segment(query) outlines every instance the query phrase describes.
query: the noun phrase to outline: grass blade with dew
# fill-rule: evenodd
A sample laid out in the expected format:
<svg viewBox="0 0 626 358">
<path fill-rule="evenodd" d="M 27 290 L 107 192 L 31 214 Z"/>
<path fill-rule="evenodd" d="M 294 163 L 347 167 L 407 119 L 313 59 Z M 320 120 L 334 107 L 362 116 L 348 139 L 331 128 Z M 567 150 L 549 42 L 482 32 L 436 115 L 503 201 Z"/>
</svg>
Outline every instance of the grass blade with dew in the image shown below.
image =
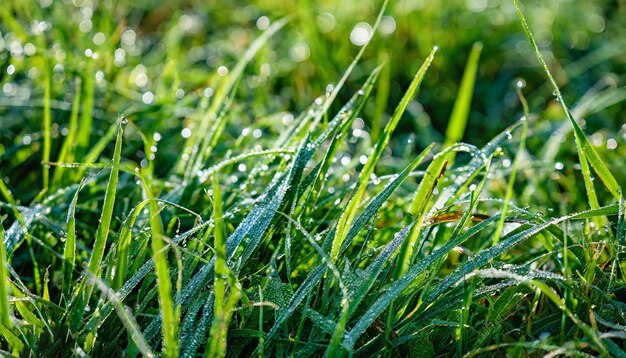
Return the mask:
<svg viewBox="0 0 626 358">
<path fill-rule="evenodd" d="M 81 82 L 79 78 L 75 82 L 74 99 L 70 116 L 68 127 L 67 135 L 64 141 L 58 156 L 57 162 L 74 162 L 74 151 L 76 144 L 76 135 L 78 128 L 78 118 L 80 105 L 81 91 Z M 54 170 L 52 182 L 53 186 L 60 186 L 63 179 L 63 174 L 66 168 L 59 166 Z"/>
<path fill-rule="evenodd" d="M 421 274 L 429 267 L 447 254 L 455 247 L 473 237 L 499 218 L 499 216 L 494 216 L 479 223 L 447 243 L 442 247 L 415 264 L 408 272 L 399 279 L 371 305 L 349 332 L 345 333 L 343 345 L 352 350 L 358 339 L 383 311 Z"/>
<path fill-rule="evenodd" d="M 187 172 L 195 173 L 199 169 L 204 157 L 207 155 L 206 151 L 209 144 L 215 140 L 215 136 L 220 133 L 207 133 L 210 127 L 211 122 L 217 120 L 221 108 L 236 85 L 241 77 L 246 66 L 271 37 L 287 23 L 288 19 L 284 18 L 272 23 L 262 35 L 251 44 L 222 84 L 218 87 L 214 95 L 210 106 L 205 116 L 202 117 L 198 126 L 198 130 L 194 131 L 181 152 L 183 154 L 175 166 L 177 171 L 183 170 L 187 165 L 191 165 Z M 193 156 L 194 148 L 200 146 Z M 189 158 L 184 160 L 181 158 Z"/>
<path fill-rule="evenodd" d="M 151 238 L 151 244 L 157 278 L 157 286 L 159 298 L 160 316 L 162 321 L 163 351 L 164 356 L 169 358 L 178 356 L 180 348 L 179 341 L 180 306 L 176 305 L 173 298 L 173 293 L 167 254 L 169 249 L 164 239 L 164 233 L 160 215 L 160 209 L 152 191 L 152 187 L 142 175 L 141 177 L 143 191 L 149 201 L 149 207 Z"/>
<path fill-rule="evenodd" d="M 501 218 L 492 239 L 494 245 L 498 243 L 503 230 L 509 205 L 513 195 L 515 181 L 520 161 L 524 152 L 528 126 L 529 111 L 527 103 L 521 91 L 522 86 L 517 84 L 516 88 L 519 98 L 523 105 L 524 115 L 523 127 L 521 137 L 513 163 L 503 202 Z"/>
<path fill-rule="evenodd" d="M 66 299 L 69 299 L 71 293 L 72 283 L 72 273 L 75 268 L 76 246 L 76 207 L 78 203 L 79 192 L 83 187 L 86 182 L 86 177 L 79 184 L 68 208 L 67 221 L 67 225 L 65 235 L 65 241 L 63 254 L 62 275 L 62 291 Z"/>
<path fill-rule="evenodd" d="M 44 78 L 44 90 L 42 123 L 43 129 L 43 148 L 42 152 L 43 174 L 43 188 L 37 199 L 41 199 L 43 195 L 47 192 L 49 185 L 50 167 L 47 163 L 50 161 L 51 141 L 52 134 L 51 133 L 51 111 L 50 107 L 51 95 L 51 88 L 52 76 L 46 57 L 42 57 L 42 63 Z"/>
<path fill-rule="evenodd" d="M 587 165 L 587 161 L 595 171 L 600 178 L 607 189 L 616 199 L 620 199 L 620 187 L 615 178 L 611 173 L 604 162 L 599 156 L 572 115 L 563 98 L 560 90 L 540 52 L 524 16 L 520 8 L 518 0 L 513 0 L 519 18 L 524 32 L 554 91 L 553 93 L 562 107 L 566 116 L 574 128 L 574 133 L 580 162 L 582 169 L 586 189 L 591 208 L 595 209 L 599 207 L 591 173 Z"/>
<path fill-rule="evenodd" d="M 140 215 L 145 206 L 149 204 L 149 200 L 144 200 L 136 205 L 127 216 L 123 223 L 119 236 L 116 255 L 117 255 L 115 266 L 115 272 L 112 286 L 114 290 L 119 290 L 123 285 L 125 281 L 128 263 L 129 247 L 131 243 L 132 229 L 138 216 Z"/>
<path fill-rule="evenodd" d="M 418 222 L 412 228 L 408 239 L 402 245 L 394 272 L 394 278 L 397 279 L 407 271 L 418 236 L 419 237 L 430 200 L 439 179 L 445 172 L 448 161 L 452 159 L 454 147 L 449 147 L 442 152 L 437 154 L 427 168 L 424 176 L 418 187 L 415 195 L 409 208 L 409 215 Z"/>
<path fill-rule="evenodd" d="M 122 117 L 117 120 L 117 132 L 111 170 L 107 184 L 102 211 L 100 218 L 100 223 L 96 231 L 94 245 L 87 266 L 87 270 L 91 271 L 94 276 L 98 277 L 108 237 L 110 225 L 112 221 L 118 182 L 124 127 L 126 119 Z M 73 305 L 73 312 L 70 325 L 73 329 L 78 329 L 81 324 L 85 308 L 88 304 L 93 286 L 87 285 L 85 279 L 81 284 L 77 286 L 78 293 L 76 305 Z"/>
<path fill-rule="evenodd" d="M 467 125 L 474 89 L 476 76 L 481 52 L 483 47 L 482 43 L 478 42 L 473 44 L 465 69 L 456 99 L 448 124 L 445 134 L 444 146 L 449 146 L 456 142 L 462 140 Z"/>
<path fill-rule="evenodd" d="M 465 262 L 452 273 L 445 278 L 433 289 L 427 294 L 424 300 L 427 303 L 433 301 L 447 289 L 454 285 L 466 275 L 504 253 L 513 247 L 554 225 L 570 220 L 585 218 L 590 218 L 605 215 L 606 212 L 612 209 L 613 211 L 618 208 L 614 205 L 572 214 L 551 220 L 538 225 L 532 226 L 522 231 L 507 236 L 498 244 L 478 254 L 470 261 Z"/>
<path fill-rule="evenodd" d="M 8 300 L 9 290 L 9 279 L 7 269 L 7 258 L 5 249 L 4 238 L 3 218 L 0 215 L 0 323 L 5 329 L 10 330 L 12 325 L 10 317 L 10 313 Z"/>
<path fill-rule="evenodd" d="M 434 47 L 416 74 L 399 104 L 396 108 L 390 120 L 385 128 L 374 149 L 360 173 L 357 184 L 345 209 L 339 219 L 335 236 L 331 249 L 331 260 L 336 261 L 343 242 L 355 217 L 359 205 L 362 201 L 371 174 L 373 173 L 375 166 L 387 145 L 391 136 L 407 107 L 409 103 L 417 93 L 420 85 L 431 63 L 438 48 Z"/>
<path fill-rule="evenodd" d="M 210 348 L 209 353 L 210 356 L 224 356 L 226 352 L 226 339 L 228 331 L 228 325 L 227 314 L 224 306 L 226 302 L 226 278 L 229 273 L 227 268 L 226 257 L 226 243 L 224 239 L 224 229 L 221 192 L 219 185 L 218 172 L 216 171 L 212 174 L 213 204 L 213 217 L 215 226 L 213 230 L 215 257 L 214 284 L 213 288 L 214 296 L 214 319 L 210 331 L 210 340 L 208 344 Z"/>
<path fill-rule="evenodd" d="M 123 324 L 125 328 L 129 333 L 131 338 L 144 357 L 154 357 L 155 355 L 152 349 L 147 342 L 141 331 L 139 326 L 129 307 L 123 305 L 122 301 L 113 289 L 107 286 L 105 282 L 101 279 L 88 272 L 87 275 L 92 284 L 99 288 L 104 293 L 107 298 L 114 306 L 120 320 Z"/>
<path fill-rule="evenodd" d="M 368 205 L 364 211 L 354 222 L 345 240 L 341 251 L 346 250 L 350 243 L 358 233 L 378 210 L 389 197 L 421 162 L 434 145 L 431 145 L 401 173 L 382 190 Z M 322 264 L 311 270 L 310 274 L 300 286 L 287 307 L 276 320 L 274 325 L 265 338 L 266 342 L 270 340 L 280 327 L 296 310 L 298 306 L 310 293 L 326 271 L 326 266 Z"/>
</svg>

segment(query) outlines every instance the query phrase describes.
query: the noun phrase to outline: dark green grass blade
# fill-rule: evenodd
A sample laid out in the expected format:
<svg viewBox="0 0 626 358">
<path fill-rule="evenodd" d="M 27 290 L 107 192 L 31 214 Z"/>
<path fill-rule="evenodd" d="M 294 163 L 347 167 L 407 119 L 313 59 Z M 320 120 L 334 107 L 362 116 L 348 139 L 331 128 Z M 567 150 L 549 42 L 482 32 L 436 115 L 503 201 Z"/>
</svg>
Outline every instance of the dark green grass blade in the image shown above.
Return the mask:
<svg viewBox="0 0 626 358">
<path fill-rule="evenodd" d="M 439 249 L 415 264 L 407 273 L 398 280 L 368 308 L 351 330 L 345 334 L 343 344 L 347 349 L 352 349 L 356 343 L 357 340 L 374 321 L 413 281 L 418 276 L 426 270 L 431 265 L 449 253 L 455 247 L 477 234 L 500 217 L 494 216 L 476 225 L 461 235 L 447 243 Z"/>
<path fill-rule="evenodd" d="M 92 275 L 88 272 L 87 274 L 91 283 L 98 287 L 106 296 L 113 305 L 121 321 L 123 322 L 124 326 L 129 333 L 131 338 L 142 354 L 147 357 L 154 357 L 155 355 L 144 337 L 136 320 L 129 307 L 123 305 L 117 294 L 109 287 L 106 284 L 103 280 Z"/>
</svg>

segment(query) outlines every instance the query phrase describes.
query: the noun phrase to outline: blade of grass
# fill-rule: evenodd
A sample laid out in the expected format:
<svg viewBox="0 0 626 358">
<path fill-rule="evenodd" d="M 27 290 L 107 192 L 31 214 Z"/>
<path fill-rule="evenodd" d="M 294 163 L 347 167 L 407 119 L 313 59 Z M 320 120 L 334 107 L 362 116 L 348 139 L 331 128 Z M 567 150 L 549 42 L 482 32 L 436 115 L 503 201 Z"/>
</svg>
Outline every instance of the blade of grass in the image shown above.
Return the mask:
<svg viewBox="0 0 626 358">
<path fill-rule="evenodd" d="M 160 314 L 162 322 L 163 352 L 164 356 L 171 358 L 179 356 L 179 334 L 180 310 L 178 305 L 175 306 L 172 293 L 172 286 L 167 255 L 168 253 L 168 247 L 165 242 L 159 207 L 152 191 L 152 188 L 145 178 L 141 176 L 143 191 L 149 201 L 149 208 L 151 236 L 151 243 L 157 278 L 157 286 L 159 297 Z"/>
<path fill-rule="evenodd" d="M 95 276 L 88 271 L 87 271 L 88 279 L 104 293 L 109 301 L 113 304 L 120 320 L 123 324 L 125 328 L 129 333 L 131 338 L 144 357 L 155 357 L 155 354 L 143 335 L 139 326 L 130 308 L 126 306 L 125 307 L 114 290 L 107 286 L 103 280 Z"/>
<path fill-rule="evenodd" d="M 462 140 L 466 128 L 473 96 L 475 81 L 479 60 L 483 45 L 479 42 L 473 44 L 465 69 L 463 76 L 445 134 L 444 146 L 449 146 L 456 142 Z"/>
<path fill-rule="evenodd" d="M 120 163 L 125 119 L 121 119 L 117 126 L 117 133 L 110 176 L 107 184 L 100 223 L 96 232 L 96 236 L 91 256 L 87 266 L 88 270 L 97 276 L 100 268 L 106 245 L 113 214 L 119 176 L 119 163 Z"/>
<path fill-rule="evenodd" d="M 46 163 L 50 161 L 51 141 L 51 112 L 50 108 L 51 94 L 51 76 L 47 61 L 43 61 L 44 82 L 43 115 L 43 140 L 42 163 Z M 49 176 L 50 166 L 46 164 L 43 164 L 43 186 L 42 193 L 44 193 L 48 190 L 49 182 Z"/>
<path fill-rule="evenodd" d="M 83 179 L 76 190 L 68 209 L 67 220 L 67 226 L 65 236 L 65 242 L 63 255 L 62 274 L 63 272 L 62 283 L 62 291 L 65 297 L 69 299 L 71 293 L 72 283 L 72 274 L 75 267 L 76 245 L 76 208 L 78 201 L 79 193 L 85 182 Z"/>
<path fill-rule="evenodd" d="M 387 145 L 391 136 L 407 107 L 409 103 L 417 93 L 420 85 L 431 63 L 438 48 L 434 47 L 429 55 L 416 74 L 399 104 L 396 108 L 390 120 L 387 124 L 372 153 L 369 157 L 359 176 L 357 184 L 348 203 L 339 220 L 336 232 L 331 249 L 331 260 L 336 261 L 343 242 L 356 215 L 359 204 L 362 202 L 369 179 L 374 170 L 375 166 Z"/>
<path fill-rule="evenodd" d="M 74 99 L 70 116 L 67 135 L 64 141 L 58 157 L 57 162 L 70 162 L 74 161 L 74 149 L 76 145 L 76 135 L 78 128 L 78 118 L 80 105 L 81 91 L 81 82 L 78 78 L 75 83 Z M 61 181 L 63 180 L 63 174 L 66 168 L 60 166 L 55 169 L 52 182 L 54 186 L 59 186 Z"/>
<path fill-rule="evenodd" d="M 499 216 L 494 216 L 481 222 L 447 243 L 439 249 L 416 264 L 403 276 L 399 279 L 371 305 L 349 332 L 344 335 L 343 345 L 349 349 L 353 348 L 357 340 L 384 310 L 422 273 L 430 266 L 449 253 L 454 248 L 477 234 L 499 218 Z"/>
<path fill-rule="evenodd" d="M 4 238 L 3 218 L 0 215 L 0 323 L 5 329 L 10 330 L 12 326 L 10 318 L 10 313 L 8 300 L 9 290 L 9 279 L 6 267 L 7 267 L 7 261 L 5 249 Z"/>
<path fill-rule="evenodd" d="M 107 184 L 102 211 L 100 218 L 100 223 L 96 231 L 94 245 L 87 265 L 87 269 L 98 278 L 100 272 L 100 268 L 104 254 L 108 237 L 110 225 L 112 220 L 118 181 L 124 126 L 126 119 L 122 117 L 117 121 L 117 135 L 113 157 L 111 171 Z M 78 329 L 82 324 L 82 319 L 85 308 L 88 304 L 93 285 L 88 285 L 84 278 L 80 285 L 77 286 L 77 296 L 74 298 L 78 301 L 73 305 L 73 311 L 70 320 L 71 329 Z"/>
<path fill-rule="evenodd" d="M 511 172 L 507 186 L 503 203 L 501 218 L 492 239 L 494 245 L 498 243 L 503 230 L 507 212 L 514 192 L 514 186 L 520 159 L 525 149 L 525 143 L 527 134 L 528 124 L 527 118 L 529 118 L 529 113 L 526 101 L 521 91 L 521 86 L 517 86 L 517 92 L 524 109 L 524 117 L 523 126 L 520 143 L 519 143 L 515 157 L 512 166 Z"/>
<path fill-rule="evenodd" d="M 524 32 L 554 91 L 554 94 L 561 105 L 567 117 L 574 129 L 574 133 L 579 157 L 581 164 L 586 189 L 591 208 L 594 209 L 598 208 L 597 198 L 593 184 L 593 177 L 587 165 L 587 160 L 614 198 L 619 199 L 620 195 L 620 187 L 616 180 L 604 162 L 599 156 L 572 115 L 562 96 L 561 92 L 540 52 L 524 16 L 520 8 L 518 0 L 513 0 L 521 24 Z"/>
<path fill-rule="evenodd" d="M 83 76 L 84 92 L 85 96 L 82 104 L 82 108 L 80 122 L 77 133 L 76 144 L 80 160 L 82 161 L 82 156 L 86 151 L 89 146 L 90 140 L 90 135 L 93 128 L 92 125 L 94 102 L 95 90 L 93 67 L 93 61 L 86 59 L 87 64 Z"/>
<path fill-rule="evenodd" d="M 426 170 L 426 173 L 419 185 L 409 209 L 409 214 L 418 222 L 412 228 L 408 239 L 402 244 L 394 272 L 394 278 L 397 279 L 403 275 L 407 270 L 413 253 L 414 247 L 421 231 L 421 229 L 433 191 L 437 184 L 438 180 L 443 174 L 446 168 L 448 161 L 452 156 L 454 146 L 436 155 Z"/>
<path fill-rule="evenodd" d="M 210 124 L 218 118 L 222 106 L 238 82 L 244 70 L 247 65 L 261 48 L 266 44 L 268 40 L 288 22 L 288 19 L 284 18 L 275 22 L 258 38 L 251 44 L 222 84 L 218 88 L 213 96 L 211 104 L 205 116 L 201 119 L 197 129 L 192 135 L 181 152 L 183 155 L 176 165 L 177 170 L 181 170 L 190 163 L 192 167 L 198 169 L 203 160 L 202 159 L 207 156 L 206 150 L 209 144 L 214 141 L 219 133 L 207 133 Z M 200 146 L 195 153 L 193 148 Z M 197 170 L 191 172 L 195 174 Z"/>
<path fill-rule="evenodd" d="M 118 241 L 117 250 L 117 257 L 115 269 L 115 274 L 112 286 L 114 290 L 119 290 L 124 284 L 126 276 L 128 259 L 128 252 L 131 241 L 132 229 L 138 216 L 139 216 L 144 208 L 149 202 L 148 200 L 144 200 L 134 207 L 122 225 Z"/>
<path fill-rule="evenodd" d="M 226 339 L 228 331 L 228 324 L 224 306 L 226 299 L 226 278 L 229 273 L 226 264 L 226 242 L 224 239 L 224 230 L 222 204 L 221 191 L 219 186 L 218 173 L 216 170 L 212 176 L 213 200 L 213 215 L 215 227 L 213 231 L 214 239 L 215 260 L 214 281 L 214 319 L 210 331 L 210 339 L 208 343 L 210 347 L 209 356 L 225 356 L 226 350 Z"/>
</svg>

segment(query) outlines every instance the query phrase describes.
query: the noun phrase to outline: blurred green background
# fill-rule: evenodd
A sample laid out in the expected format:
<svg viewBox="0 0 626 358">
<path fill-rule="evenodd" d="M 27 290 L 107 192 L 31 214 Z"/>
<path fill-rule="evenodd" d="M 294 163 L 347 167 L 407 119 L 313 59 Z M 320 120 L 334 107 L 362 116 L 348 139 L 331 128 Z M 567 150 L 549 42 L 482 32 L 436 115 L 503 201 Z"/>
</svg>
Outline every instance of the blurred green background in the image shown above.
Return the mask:
<svg viewBox="0 0 626 358">
<path fill-rule="evenodd" d="M 91 95 L 83 89 L 94 82 L 92 126 L 81 131 L 91 131 L 92 142 L 104 133 L 119 113 L 124 113 L 148 132 L 157 132 L 164 140 L 155 171 L 168 174 L 184 138 L 183 127 L 188 120 L 205 112 L 204 100 L 211 96 L 220 79 L 270 23 L 288 15 L 291 21 L 276 35 L 247 68 L 234 102 L 228 131 L 234 139 L 245 128 L 262 128 L 265 134 L 281 132 L 280 120 L 289 121 L 337 81 L 370 33 L 382 1 L 182 1 L 8 0 L 0 8 L 0 163 L 4 180 L 15 188 L 29 188 L 39 181 L 41 125 L 45 70 L 52 74 L 52 158 L 56 158 L 66 131 L 78 78 L 82 82 L 82 102 Z M 443 136 L 470 49 L 476 41 L 483 44 L 471 113 L 464 141 L 480 146 L 522 115 L 514 84 L 523 80 L 531 111 L 544 118 L 531 131 L 530 148 L 541 146 L 564 119 L 522 31 L 511 0 L 457 0 L 445 1 L 403 0 L 391 2 L 379 30 L 334 107 L 348 99 L 374 67 L 383 62 L 387 64 L 364 116 L 365 131 L 375 138 L 430 49 L 437 44 L 440 50 L 419 94 L 398 128 L 392 146 L 394 153 L 401 153 L 410 135 L 418 149 L 433 141 L 443 142 Z M 626 67 L 625 38 L 626 1 L 524 0 L 524 11 L 566 99 L 574 107 L 584 96 L 623 86 Z M 602 150 L 624 150 L 624 104 L 618 100 L 623 93 L 613 92 L 617 99 L 586 119 L 586 131 Z M 126 150 L 126 158 L 139 161 L 144 154 L 139 146 Z M 32 199 L 33 190 L 19 190 L 22 200 Z M 90 117 L 89 109 L 83 105 L 80 116 Z M 276 135 L 257 138 L 270 143 Z"/>
</svg>

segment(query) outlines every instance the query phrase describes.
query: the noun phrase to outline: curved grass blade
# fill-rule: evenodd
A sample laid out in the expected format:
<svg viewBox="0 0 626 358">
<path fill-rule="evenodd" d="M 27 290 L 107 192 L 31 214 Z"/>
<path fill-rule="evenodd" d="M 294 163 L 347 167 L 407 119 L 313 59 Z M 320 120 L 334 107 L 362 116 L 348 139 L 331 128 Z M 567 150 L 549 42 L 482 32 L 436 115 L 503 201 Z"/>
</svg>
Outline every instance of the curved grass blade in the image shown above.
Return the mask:
<svg viewBox="0 0 626 358">
<path fill-rule="evenodd" d="M 240 79 L 246 66 L 271 37 L 287 23 L 288 19 L 284 18 L 275 22 L 258 38 L 251 44 L 235 66 L 221 86 L 219 86 L 212 99 L 211 105 L 208 110 L 207 114 L 201 119 L 197 130 L 192 135 L 181 152 L 182 154 L 176 166 L 176 170 L 179 171 L 189 164 L 194 168 L 198 169 L 203 159 L 206 155 L 206 150 L 210 143 L 217 139 L 220 131 L 208 133 L 210 123 L 221 118 L 222 122 L 224 117 L 220 116 L 220 112 L 225 102 L 230 100 L 229 95 L 236 86 Z M 194 173 L 198 171 L 188 170 L 187 172 Z M 214 128 L 220 128 L 219 122 Z"/>
<path fill-rule="evenodd" d="M 8 263 L 7 262 L 4 240 L 4 235 L 3 220 L 0 216 L 0 325 L 4 327 L 5 329 L 10 330 L 12 326 L 10 318 L 10 313 L 8 299 L 9 289 L 9 280 L 8 273 L 6 268 Z"/>
<path fill-rule="evenodd" d="M 569 220 L 600 216 L 612 208 L 617 209 L 615 205 L 609 207 L 605 207 L 595 210 L 590 210 L 572 214 L 551 220 L 541 224 L 533 226 L 520 232 L 507 236 L 502 242 L 478 254 L 471 260 L 465 262 L 452 273 L 445 278 L 434 288 L 427 294 L 424 300 L 425 303 L 432 302 L 446 290 L 457 283 L 464 277 L 476 269 L 483 266 L 491 260 L 501 255 L 513 247 L 528 239 L 553 225 Z"/>
<path fill-rule="evenodd" d="M 398 280 L 383 294 L 370 307 L 363 315 L 349 332 L 345 333 L 343 344 L 348 350 L 352 350 L 358 339 L 383 311 L 422 273 L 430 266 L 449 253 L 455 247 L 477 234 L 485 228 L 491 223 L 499 219 L 499 216 L 494 216 L 479 223 L 461 235 L 447 243 L 439 249 L 415 264 L 407 273 Z"/>
<path fill-rule="evenodd" d="M 96 286 L 105 294 L 107 298 L 113 305 L 117 313 L 125 328 L 129 333 L 131 338 L 144 357 L 156 357 L 152 349 L 147 342 L 141 331 L 139 326 L 129 307 L 123 305 L 119 297 L 114 290 L 107 286 L 103 280 L 95 276 L 88 271 L 87 274 L 89 282 Z"/>
<path fill-rule="evenodd" d="M 438 48 L 435 47 L 417 72 L 399 104 L 396 108 L 390 120 L 385 128 L 374 149 L 360 173 L 357 184 L 352 194 L 351 198 L 341 216 L 337 225 L 336 233 L 331 246 L 331 260 L 336 261 L 341 247 L 349 231 L 350 226 L 355 218 L 358 207 L 361 202 L 371 175 L 383 151 L 386 147 L 392 134 L 409 104 L 416 94 Z"/>
<path fill-rule="evenodd" d="M 100 223 L 96 231 L 94 244 L 90 258 L 87 265 L 87 270 L 91 271 L 94 276 L 99 277 L 100 269 L 108 237 L 110 225 L 112 220 L 118 181 L 124 126 L 124 118 L 119 118 L 117 125 L 117 135 L 113 157 L 113 163 L 106 190 L 105 195 L 102 212 L 100 218 Z M 77 300 L 73 306 L 70 325 L 73 329 L 77 329 L 82 323 L 82 319 L 85 308 L 89 301 L 93 286 L 88 284 L 84 279 L 77 287 L 77 296 L 74 298 Z"/>
<path fill-rule="evenodd" d="M 353 223 L 341 247 L 341 252 L 344 252 L 353 240 L 358 234 L 369 220 L 371 219 L 390 196 L 405 180 L 413 171 L 421 163 L 428 153 L 430 153 L 435 144 L 433 143 L 427 147 L 424 151 L 399 174 L 375 197 L 367 205 L 362 214 L 358 216 Z"/>
<path fill-rule="evenodd" d="M 599 207 L 593 184 L 593 180 L 591 172 L 585 169 L 587 160 L 605 186 L 617 200 L 620 196 L 620 187 L 616 180 L 604 162 L 599 156 L 572 115 L 562 96 L 560 90 L 540 52 L 524 16 L 519 6 L 519 0 L 514 0 L 514 4 L 524 32 L 554 91 L 554 94 L 561 105 L 574 130 L 578 153 L 585 180 L 585 185 L 591 208 L 594 209 Z"/>
<path fill-rule="evenodd" d="M 87 181 L 83 179 L 77 188 L 68 209 L 66 235 L 63 255 L 62 274 L 63 272 L 62 285 L 62 291 L 66 299 L 70 297 L 72 285 L 72 274 L 74 269 L 76 252 L 76 205 L 77 207 L 79 192 Z"/>
</svg>

